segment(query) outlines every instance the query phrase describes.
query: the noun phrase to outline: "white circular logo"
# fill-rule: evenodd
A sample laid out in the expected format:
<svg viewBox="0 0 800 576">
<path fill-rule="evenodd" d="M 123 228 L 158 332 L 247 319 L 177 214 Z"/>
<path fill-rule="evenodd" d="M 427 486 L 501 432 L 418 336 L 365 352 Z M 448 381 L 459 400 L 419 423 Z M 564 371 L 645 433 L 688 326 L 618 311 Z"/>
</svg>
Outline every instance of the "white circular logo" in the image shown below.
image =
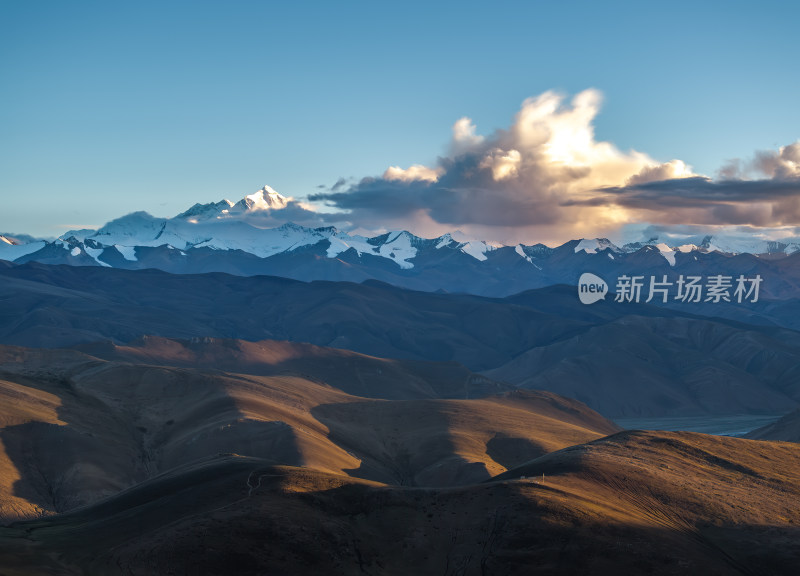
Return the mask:
<svg viewBox="0 0 800 576">
<path fill-rule="evenodd" d="M 580 301 L 584 304 L 593 304 L 599 300 L 604 299 L 608 292 L 608 285 L 603 279 L 591 273 L 583 273 L 580 277 L 578 285 L 578 293 Z"/>
</svg>

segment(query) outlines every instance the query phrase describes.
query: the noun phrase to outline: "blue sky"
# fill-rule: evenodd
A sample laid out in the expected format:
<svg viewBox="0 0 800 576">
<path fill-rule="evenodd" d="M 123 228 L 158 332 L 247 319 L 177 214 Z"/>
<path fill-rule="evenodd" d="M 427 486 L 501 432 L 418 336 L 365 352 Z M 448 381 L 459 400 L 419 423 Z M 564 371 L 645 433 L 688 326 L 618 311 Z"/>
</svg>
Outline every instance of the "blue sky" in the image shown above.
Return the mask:
<svg viewBox="0 0 800 576">
<path fill-rule="evenodd" d="M 583 90 L 595 89 L 603 98 L 591 120 L 595 141 L 612 143 L 623 155 L 634 149 L 658 164 L 679 158 L 696 174 L 714 177 L 730 158 L 751 159 L 757 151 L 776 151 L 800 139 L 799 75 L 797 71 L 796 26 L 800 10 L 794 2 L 561 2 L 505 2 L 496 7 L 484 2 L 305 2 L 79 2 L 5 2 L 0 5 L 0 64 L 3 70 L 0 115 L 0 231 L 55 236 L 74 226 L 97 225 L 137 209 L 169 217 L 198 202 L 240 198 L 268 184 L 283 194 L 302 200 L 346 177 L 346 192 L 365 193 L 361 178 L 382 176 L 389 166 L 437 165 L 437 158 L 452 155 L 451 126 L 464 116 L 492 143 L 494 130 L 508 130 L 524 101 L 552 90 L 563 95 L 562 107 Z M 558 217 L 550 227 L 534 222 L 519 232 L 528 241 L 554 238 Z M 433 218 L 442 229 L 481 224 L 450 214 Z M 327 196 L 328 210 L 354 210 L 345 198 Z M 729 224 L 786 225 L 794 222 L 738 218 Z M 355 223 L 379 228 L 380 212 Z M 424 222 L 411 216 L 408 227 L 432 228 L 430 217 Z M 393 227 L 403 223 L 405 213 L 386 215 Z M 404 194 L 402 190 L 370 190 L 369 194 Z M 701 219 L 687 224 L 726 223 Z"/>
</svg>

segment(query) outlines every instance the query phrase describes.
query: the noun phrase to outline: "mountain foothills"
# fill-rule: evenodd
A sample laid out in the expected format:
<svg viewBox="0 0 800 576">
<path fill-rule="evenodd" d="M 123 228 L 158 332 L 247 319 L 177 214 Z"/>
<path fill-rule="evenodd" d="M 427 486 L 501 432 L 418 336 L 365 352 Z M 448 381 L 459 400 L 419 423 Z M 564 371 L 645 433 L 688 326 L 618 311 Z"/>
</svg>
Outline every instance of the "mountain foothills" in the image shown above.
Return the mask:
<svg viewBox="0 0 800 576">
<path fill-rule="evenodd" d="M 582 272 L 589 271 L 611 279 L 632 272 L 646 276 L 665 275 L 673 281 L 680 275 L 762 275 L 764 295 L 781 298 L 800 295 L 800 238 L 786 238 L 781 241 L 755 240 L 745 235 L 654 236 L 619 247 L 604 239 L 573 240 L 555 248 L 541 244 L 506 246 L 494 242 L 472 239 L 457 231 L 432 239 L 424 239 L 405 231 L 393 231 L 370 237 L 346 233 L 333 227 L 309 228 L 289 223 L 274 228 L 271 212 L 287 207 L 287 199 L 268 186 L 236 203 L 227 200 L 194 206 L 172 218 L 157 218 L 140 211 L 115 220 L 96 230 L 73 230 L 52 241 L 37 240 L 23 235 L 0 235 L 0 259 L 19 263 L 32 262 L 135 269 L 155 268 L 174 273 L 224 272 L 239 275 L 273 275 L 302 280 L 362 281 L 374 279 L 415 290 L 461 292 L 492 296 L 505 296 L 526 290 L 562 283 L 574 285 Z"/>
<path fill-rule="evenodd" d="M 0 509 L 4 517 L 28 518 L 75 509 L 170 470 L 222 453 L 239 453 L 280 463 L 392 484 L 438 486 L 480 482 L 539 455 L 618 431 L 614 424 L 575 401 L 547 393 L 516 391 L 454 365 L 386 360 L 344 351 L 276 341 L 253 343 L 207 339 L 197 342 L 150 338 L 128 347 L 103 347 L 99 354 L 111 360 L 71 350 L 36 350 L 13 347 L 0 347 L 2 408 L 5 488 Z M 235 372 L 222 371 L 218 359 L 240 368 Z"/>
<path fill-rule="evenodd" d="M 774 440 L 800 443 L 800 408 L 784 416 L 780 419 L 748 433 L 745 437 L 760 440 Z"/>
<path fill-rule="evenodd" d="M 223 274 L 175 275 L 155 270 L 128 271 L 111 268 L 8 264 L 0 267 L 0 343 L 39 347 L 98 346 L 97 342 L 127 343 L 146 335 L 189 339 L 197 337 L 286 340 L 349 350 L 378 357 L 459 363 L 492 379 L 528 389 L 543 389 L 577 399 L 609 417 L 732 414 L 782 414 L 800 403 L 800 333 L 777 325 L 782 314 L 775 312 L 775 322 L 764 320 L 761 325 L 690 313 L 682 309 L 604 300 L 587 307 L 576 298 L 575 288 L 555 286 L 500 299 L 461 294 L 439 294 L 406 290 L 380 283 L 306 282 L 265 276 L 243 277 Z M 236 368 L 236 355 L 219 359 L 220 367 Z M 732 316 L 746 305 L 730 305 Z M 790 300 L 777 310 L 797 305 Z"/>
<path fill-rule="evenodd" d="M 290 224 L 270 228 L 270 213 L 288 207 L 287 199 L 268 187 L 239 201 L 198 204 L 172 219 L 133 213 L 96 230 L 75 230 L 51 242 L 18 235 L 0 235 L 0 574 L 435 574 L 471 576 L 529 574 L 796 574 L 800 543 L 800 238 L 770 243 L 715 235 L 677 242 L 656 238 L 619 247 L 604 239 L 576 240 L 558 247 L 493 244 L 454 233 L 427 240 L 403 231 L 367 236 Z M 625 431 L 608 418 L 727 417 L 732 415 L 771 416 L 776 421 L 739 439 L 681 432 Z M 609 285 L 590 306 L 580 302 L 579 277 L 588 271 Z M 686 291 L 691 278 L 703 279 L 704 298 L 656 297 L 655 287 Z M 724 298 L 712 278 L 725 276 L 731 281 Z M 642 279 L 636 298 L 620 279 Z M 736 295 L 738 277 L 752 290 Z"/>
<path fill-rule="evenodd" d="M 578 402 L 550 393 L 515 390 L 453 364 L 388 360 L 340 350 L 276 341 L 251 342 L 211 339 L 178 340 L 149 337 L 125 346 L 102 344 L 78 350 L 48 350 L 0 346 L 0 519 L 0 564 L 5 574 L 133 574 L 181 572 L 215 574 L 415 573 L 420 574 L 640 573 L 673 574 L 702 571 L 715 574 L 792 573 L 796 566 L 800 517 L 793 503 L 800 495 L 800 446 L 687 433 L 626 432 Z"/>
</svg>

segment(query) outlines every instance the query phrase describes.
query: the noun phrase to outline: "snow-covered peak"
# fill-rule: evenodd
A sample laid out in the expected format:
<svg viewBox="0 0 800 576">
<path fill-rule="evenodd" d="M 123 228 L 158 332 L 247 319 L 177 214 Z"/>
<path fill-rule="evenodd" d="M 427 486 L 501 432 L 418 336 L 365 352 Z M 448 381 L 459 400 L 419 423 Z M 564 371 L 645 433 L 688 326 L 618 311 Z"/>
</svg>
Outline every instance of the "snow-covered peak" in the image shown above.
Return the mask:
<svg viewBox="0 0 800 576">
<path fill-rule="evenodd" d="M 621 249 L 622 252 L 631 253 L 635 252 L 647 246 L 653 246 L 659 243 L 659 240 L 657 236 L 651 237 L 645 240 L 630 242 L 624 244 Z"/>
<path fill-rule="evenodd" d="M 529 263 L 538 269 L 542 271 L 542 268 L 534 262 L 534 258 L 529 252 L 532 248 L 535 252 L 536 248 L 534 247 L 527 247 L 521 244 L 515 245 L 515 252 Z"/>
<path fill-rule="evenodd" d="M 218 202 L 203 204 L 197 203 L 184 212 L 175 217 L 178 218 L 196 221 L 210 219 L 219 217 L 225 211 L 233 207 L 234 203 L 226 199 L 224 199 Z"/>
<path fill-rule="evenodd" d="M 246 196 L 229 209 L 226 213 L 233 214 L 244 212 L 252 212 L 276 209 L 282 209 L 286 207 L 288 203 L 288 199 L 277 192 L 269 186 L 264 186 L 262 189 L 253 194 Z"/>
<path fill-rule="evenodd" d="M 495 242 L 479 240 L 470 237 L 459 230 L 456 231 L 445 234 L 436 239 L 436 248 L 439 249 L 456 244 L 456 247 L 464 253 L 480 261 L 488 260 L 486 254 L 503 246 Z"/>
<path fill-rule="evenodd" d="M 372 238 L 356 235 L 350 235 L 333 227 L 316 229 L 316 231 L 325 234 L 330 244 L 327 253 L 328 257 L 333 258 L 350 249 L 354 249 L 359 256 L 365 253 L 391 259 L 404 269 L 411 269 L 414 265 L 409 261 L 417 255 L 417 249 L 415 245 L 419 239 L 415 236 L 405 231 L 394 231 Z"/>
<path fill-rule="evenodd" d="M 605 238 L 597 238 L 593 239 L 581 239 L 575 247 L 573 252 L 577 253 L 582 250 L 589 254 L 594 254 L 605 249 L 609 249 L 614 252 L 621 252 L 620 248 L 618 247 L 609 240 Z"/>
<path fill-rule="evenodd" d="M 0 236 L 0 260 L 14 261 L 16 259 L 38 251 L 46 245 L 45 241 L 35 239 L 24 234 L 20 237 L 4 234 Z"/>
<path fill-rule="evenodd" d="M 749 253 L 754 254 L 768 254 L 781 253 L 790 254 L 797 251 L 800 246 L 800 238 L 785 238 L 777 240 L 742 234 L 716 234 L 705 237 L 700 244 L 701 248 L 711 252 L 716 251 L 733 254 Z"/>
<path fill-rule="evenodd" d="M 454 241 L 462 244 L 473 243 L 482 243 L 493 248 L 498 248 L 503 246 L 496 242 L 482 240 L 466 234 L 460 230 L 456 230 L 445 235 L 441 238 L 448 237 Z"/>
<path fill-rule="evenodd" d="M 794 228 L 759 229 L 729 226 L 717 227 L 707 230 L 683 227 L 657 229 L 652 226 L 646 226 L 642 229 L 633 226 L 625 236 L 631 240 L 622 247 L 625 252 L 635 252 L 646 246 L 656 246 L 662 243 L 683 253 L 693 251 L 712 252 L 716 251 L 728 254 L 791 254 L 800 250 L 800 238 L 794 234 L 798 231 Z"/>
<path fill-rule="evenodd" d="M 345 253 L 390 259 L 403 269 L 414 268 L 416 257 L 428 251 L 444 249 L 461 252 L 480 262 L 489 260 L 492 252 L 504 245 L 475 238 L 457 230 L 432 239 L 421 238 L 407 231 L 349 233 L 332 227 L 309 228 L 289 222 L 274 228 L 276 221 L 285 222 L 279 211 L 291 205 L 292 199 L 283 196 L 268 185 L 234 203 L 227 199 L 204 204 L 198 203 L 174 218 L 157 218 L 145 212 L 136 212 L 110 222 L 98 230 L 71 231 L 61 237 L 63 241 L 70 240 L 69 246 L 82 244 L 88 255 L 97 259 L 104 249 L 113 247 L 131 262 L 145 252 L 133 248 L 168 246 L 181 250 L 208 249 L 223 251 L 240 251 L 262 258 L 299 250 L 338 259 Z M 522 244 L 512 245 L 517 255 L 537 267 L 546 265 L 546 259 L 555 252 L 568 254 L 574 252 L 580 258 L 587 254 L 605 254 L 602 260 L 624 260 L 628 254 L 642 250 L 659 252 L 671 266 L 675 266 L 677 253 L 720 251 L 730 253 L 792 253 L 800 251 L 800 237 L 792 236 L 797 230 L 786 228 L 782 236 L 774 237 L 744 230 L 713 228 L 713 234 L 700 234 L 705 231 L 686 227 L 679 231 L 647 226 L 633 231 L 635 235 L 621 248 L 606 238 L 586 238 L 571 241 L 558 248 L 551 248 L 542 244 L 527 246 Z M 19 245 L 15 235 L 1 234 L 0 247 L 6 251 Z"/>
<path fill-rule="evenodd" d="M 454 241 L 450 233 L 446 233 L 436 239 L 437 243 L 436 244 L 436 249 L 440 249 L 453 243 Z"/>
<path fill-rule="evenodd" d="M 141 211 L 132 213 L 117 219 L 113 220 L 102 227 L 90 237 L 106 245 L 118 244 L 131 245 L 149 245 L 151 241 L 159 237 L 167 222 L 164 218 L 157 218 L 146 212 Z"/>
<path fill-rule="evenodd" d="M 660 243 L 655 245 L 655 248 L 659 250 L 660 254 L 664 257 L 671 266 L 675 267 L 675 251 L 665 243 Z"/>
<path fill-rule="evenodd" d="M 388 235 L 387 239 L 379 248 L 378 253 L 382 256 L 394 259 L 400 267 L 406 269 L 413 268 L 413 264 L 409 260 L 414 258 L 417 254 L 417 250 L 414 246 L 414 236 L 404 230 L 397 232 L 392 232 Z"/>
<path fill-rule="evenodd" d="M 296 224 L 293 222 L 287 222 L 276 228 L 283 232 L 311 232 L 312 229 Z M 321 228 L 316 230 L 321 231 Z"/>
<path fill-rule="evenodd" d="M 486 253 L 496 250 L 498 246 L 493 243 L 482 241 L 470 241 L 462 244 L 460 248 L 461 251 L 480 261 L 485 261 L 487 259 Z"/>
<path fill-rule="evenodd" d="M 252 194 L 246 196 L 239 201 L 235 203 L 227 199 L 205 204 L 197 203 L 187 210 L 175 217 L 194 223 L 205 221 L 234 218 L 259 212 L 286 208 L 290 199 L 280 194 L 268 185 Z"/>
<path fill-rule="evenodd" d="M 63 234 L 59 239 L 66 239 L 72 237 L 80 241 L 83 241 L 88 238 L 93 236 L 97 233 L 96 229 L 83 228 L 85 229 L 78 229 L 70 230 Z"/>
</svg>

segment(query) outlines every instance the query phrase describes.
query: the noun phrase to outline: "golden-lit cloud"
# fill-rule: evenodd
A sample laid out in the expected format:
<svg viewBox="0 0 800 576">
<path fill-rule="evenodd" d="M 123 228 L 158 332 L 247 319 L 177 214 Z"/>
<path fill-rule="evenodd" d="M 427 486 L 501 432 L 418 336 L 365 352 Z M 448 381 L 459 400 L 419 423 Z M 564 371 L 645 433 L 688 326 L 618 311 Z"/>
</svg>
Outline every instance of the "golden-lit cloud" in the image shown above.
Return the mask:
<svg viewBox="0 0 800 576">
<path fill-rule="evenodd" d="M 487 169 L 491 170 L 492 176 L 495 181 L 499 181 L 514 178 L 518 176 L 522 157 L 519 150 L 513 149 L 506 151 L 498 148 L 485 155 L 480 164 L 480 169 Z"/>
<path fill-rule="evenodd" d="M 437 180 L 440 172 L 434 169 L 421 165 L 413 165 L 405 170 L 397 166 L 391 166 L 383 173 L 383 179 L 390 180 L 407 182 L 420 181 L 427 181 L 429 182 Z"/>
<path fill-rule="evenodd" d="M 625 183 L 630 186 L 649 182 L 672 179 L 685 178 L 692 176 L 691 169 L 685 163 L 680 160 L 673 160 L 662 164 L 646 166 L 638 173 L 628 178 Z"/>
<path fill-rule="evenodd" d="M 759 226 L 800 223 L 796 184 L 778 189 L 782 183 L 800 177 L 800 144 L 792 144 L 774 152 L 760 152 L 749 163 L 735 162 L 727 167 L 728 182 L 716 182 L 697 174 L 682 160 L 659 161 L 637 150 L 624 151 L 596 137 L 594 124 L 603 100 L 598 90 L 588 89 L 568 100 L 563 94 L 550 91 L 524 101 L 509 128 L 482 137 L 469 117 L 459 118 L 453 126 L 448 156 L 439 158 L 434 166 L 389 167 L 381 178 L 365 178 L 347 188 L 312 195 L 310 199 L 340 210 L 327 218 L 340 218 L 366 228 L 407 228 L 429 236 L 457 228 L 504 242 L 560 242 L 577 237 L 608 235 L 626 225 L 643 221 L 659 224 L 741 224 Z M 743 187 L 740 173 L 742 165 L 767 177 L 776 187 L 760 193 L 757 186 Z M 789 218 L 778 217 L 778 210 L 785 210 Z"/>
</svg>

